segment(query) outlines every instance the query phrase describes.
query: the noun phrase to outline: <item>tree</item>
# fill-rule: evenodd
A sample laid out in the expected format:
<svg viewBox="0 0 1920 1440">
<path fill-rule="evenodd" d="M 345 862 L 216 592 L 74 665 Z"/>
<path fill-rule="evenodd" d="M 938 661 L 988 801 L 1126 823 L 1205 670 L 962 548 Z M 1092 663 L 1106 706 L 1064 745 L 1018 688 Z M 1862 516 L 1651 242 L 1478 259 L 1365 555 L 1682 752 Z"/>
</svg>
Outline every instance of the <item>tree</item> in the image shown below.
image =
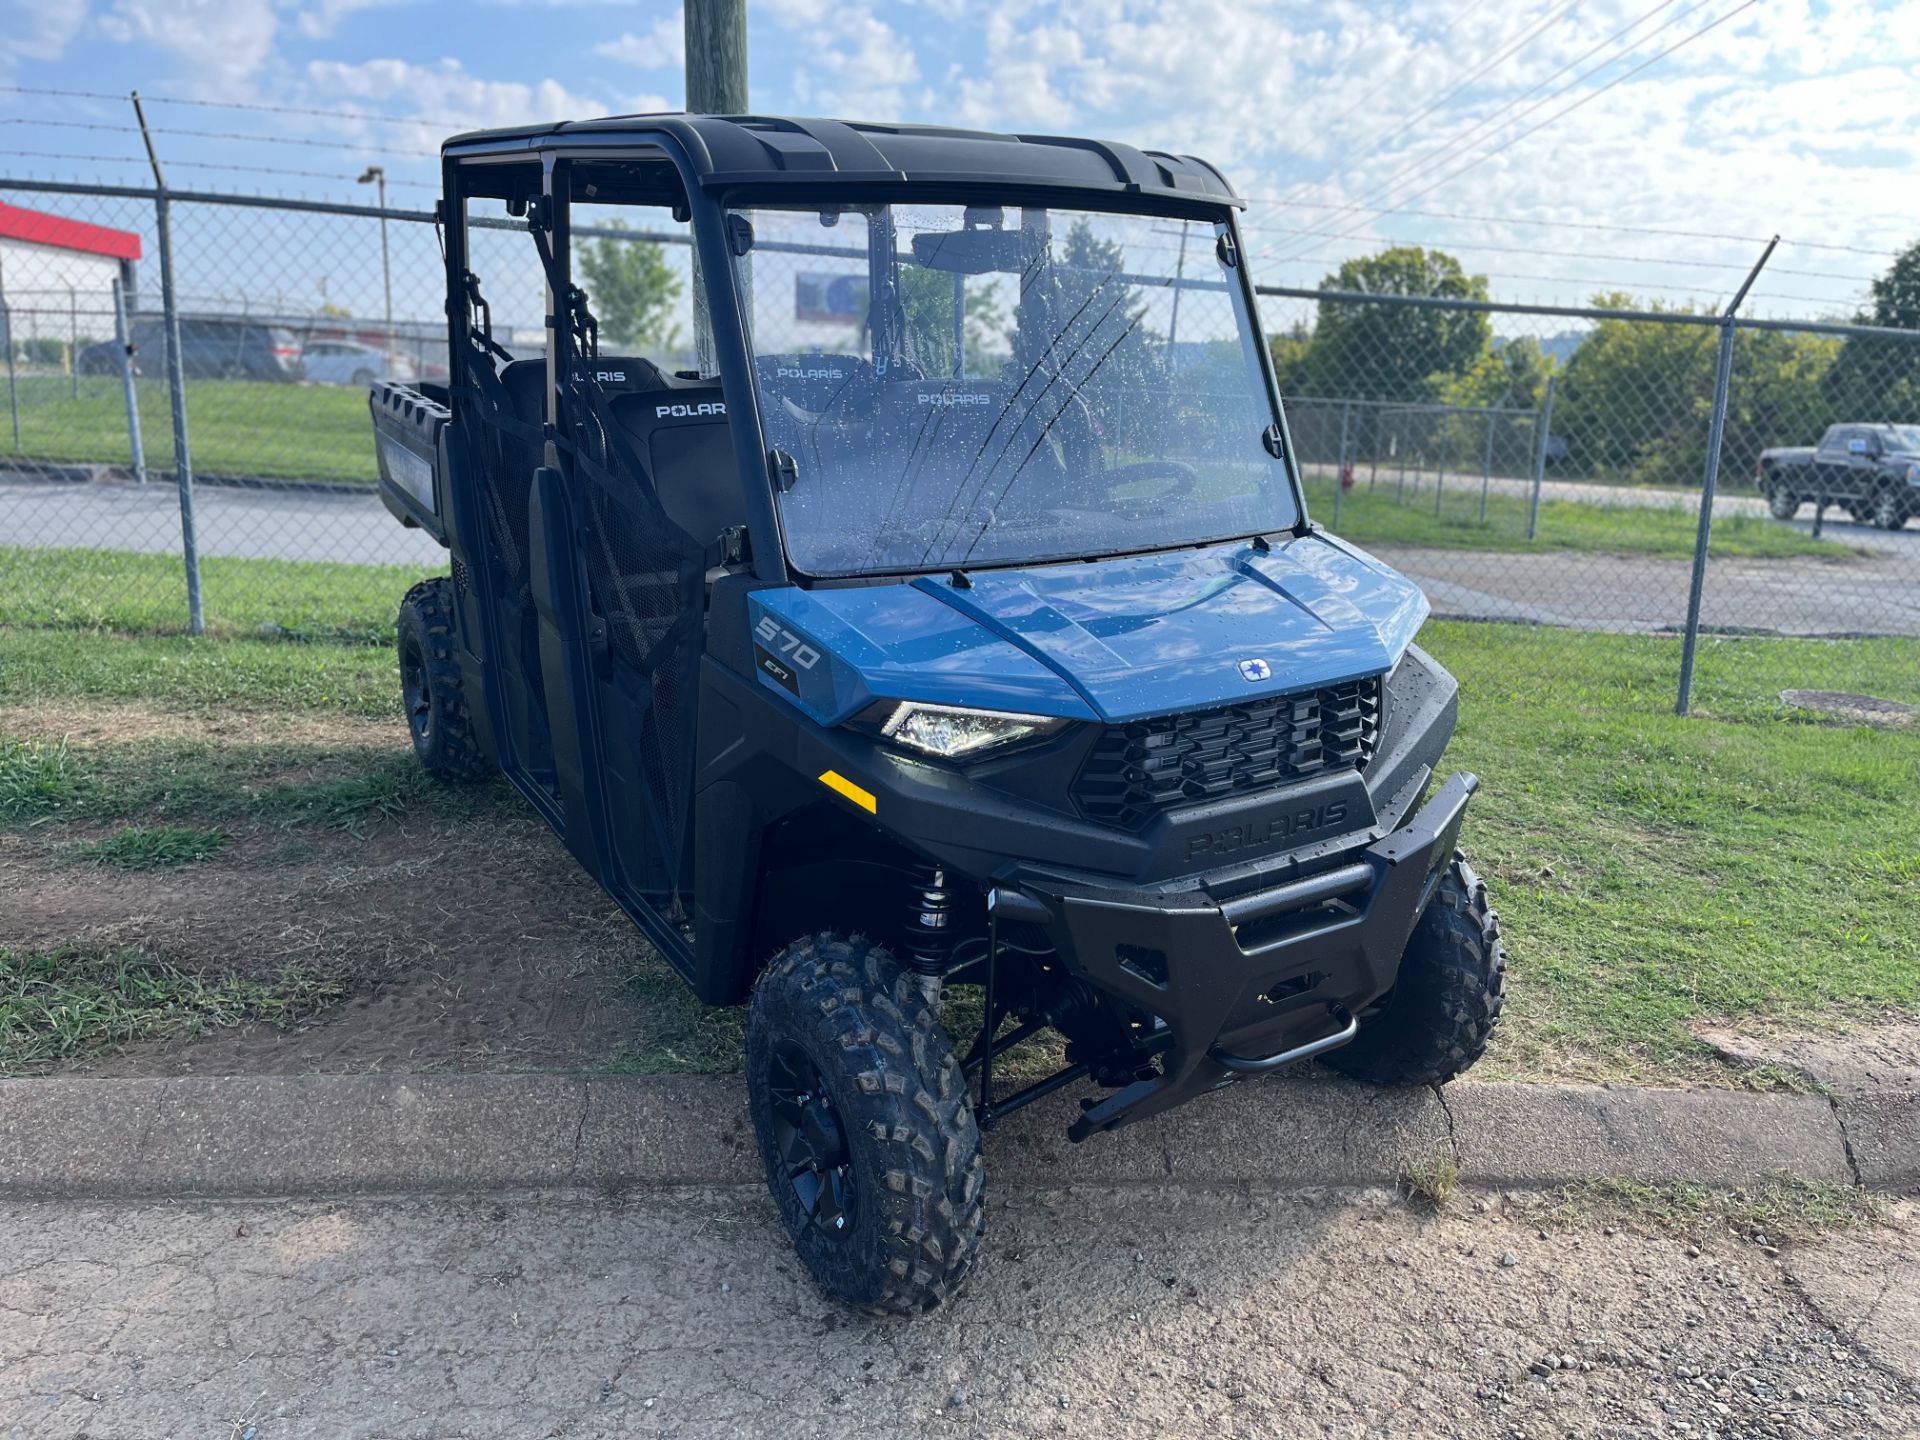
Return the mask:
<svg viewBox="0 0 1920 1440">
<path fill-rule="evenodd" d="M 677 327 L 670 322 L 671 311 L 682 290 L 682 280 L 667 263 L 658 243 L 604 236 L 581 244 L 576 251 L 579 271 L 606 344 L 628 350 L 670 350 L 678 343 Z M 613 220 L 605 228 L 626 229 L 625 222 Z"/>
<path fill-rule="evenodd" d="M 898 296 L 905 319 L 905 352 L 930 378 L 954 377 L 953 294 L 956 281 L 973 280 L 963 290 L 963 374 L 981 379 L 997 375 L 1005 359 L 1005 320 L 991 287 L 975 277 L 959 277 L 917 265 L 903 264 L 898 269 Z"/>
<path fill-rule="evenodd" d="M 1492 333 L 1485 312 L 1321 299 L 1313 341 L 1298 376 L 1298 392 L 1314 396 L 1416 402 L 1433 400 L 1445 377 L 1468 371 L 1488 352 Z M 1321 281 L 1321 288 L 1385 295 L 1485 300 L 1489 294 L 1485 277 L 1469 276 L 1453 256 L 1415 246 L 1396 246 L 1376 254 L 1348 260 Z"/>
<path fill-rule="evenodd" d="M 1587 474 L 1610 474 L 1639 481 L 1697 487 L 1703 481 L 1718 342 L 1717 328 L 1711 325 L 1610 319 L 1600 321 L 1568 362 L 1556 398 L 1554 431 L 1569 441 L 1569 467 Z M 1828 422 L 1831 409 L 1822 385 L 1840 349 L 1831 338 L 1777 331 L 1737 331 L 1721 462 L 1722 477 L 1750 475 L 1760 450 L 1772 445 L 1809 442 Z M 1597 307 L 1664 309 L 1659 304 L 1641 306 L 1628 294 L 1595 296 Z M 1686 307 L 1669 313 L 1698 313 Z"/>
<path fill-rule="evenodd" d="M 1920 422 L 1920 343 L 1889 338 L 1848 337 L 1821 387 L 1836 420 Z M 1899 253 L 1885 274 L 1871 282 L 1871 304 L 1855 318 L 1861 324 L 1920 331 L 1920 240 Z"/>
<path fill-rule="evenodd" d="M 1110 423 L 1104 437 L 1109 444 L 1123 448 L 1159 435 L 1169 399 L 1169 370 L 1161 337 L 1145 325 L 1147 308 L 1136 286 L 1122 278 L 1126 271 L 1124 248 L 1118 241 L 1099 236 L 1086 216 L 1078 216 L 1057 245 L 1052 263 L 1043 268 L 1044 281 L 1029 286 L 1018 306 L 1020 352 L 1014 357 L 1017 367 L 1039 366 L 1038 374 L 1057 367 L 1073 390 L 1089 396 L 1102 391 L 1124 391 L 1124 399 L 1090 402 Z"/>
<path fill-rule="evenodd" d="M 1268 342 L 1279 387 L 1283 395 L 1291 396 L 1297 387 L 1296 383 L 1304 374 L 1307 358 L 1311 350 L 1312 336 L 1304 320 L 1298 320 L 1285 331 L 1270 335 Z"/>
</svg>

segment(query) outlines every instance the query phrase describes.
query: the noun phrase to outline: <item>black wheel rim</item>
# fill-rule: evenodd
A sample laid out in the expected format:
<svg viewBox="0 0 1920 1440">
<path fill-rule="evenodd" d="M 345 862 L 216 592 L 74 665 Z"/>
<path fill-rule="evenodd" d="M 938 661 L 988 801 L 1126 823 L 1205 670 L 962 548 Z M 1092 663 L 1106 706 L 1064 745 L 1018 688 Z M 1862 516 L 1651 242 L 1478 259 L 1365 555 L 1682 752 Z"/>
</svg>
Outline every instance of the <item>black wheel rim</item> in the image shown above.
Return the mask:
<svg viewBox="0 0 1920 1440">
<path fill-rule="evenodd" d="M 407 712 L 409 726 L 416 740 L 425 741 L 431 732 L 431 690 L 423 655 L 417 643 L 410 638 L 403 644 L 401 660 L 403 699 Z"/>
<path fill-rule="evenodd" d="M 782 1173 L 808 1223 L 830 1237 L 840 1240 L 851 1233 L 856 1217 L 853 1163 L 845 1132 L 815 1063 L 797 1046 L 787 1042 L 774 1048 L 769 1071 L 769 1090 L 777 1155 Z"/>
</svg>

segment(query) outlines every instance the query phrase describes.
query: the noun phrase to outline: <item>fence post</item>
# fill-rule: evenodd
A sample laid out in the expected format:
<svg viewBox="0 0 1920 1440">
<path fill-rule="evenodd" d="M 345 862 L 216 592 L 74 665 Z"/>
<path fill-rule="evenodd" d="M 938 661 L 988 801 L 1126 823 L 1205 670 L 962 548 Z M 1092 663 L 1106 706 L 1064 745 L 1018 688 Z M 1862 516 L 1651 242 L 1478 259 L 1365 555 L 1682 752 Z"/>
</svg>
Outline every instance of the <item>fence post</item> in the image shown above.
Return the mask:
<svg viewBox="0 0 1920 1440">
<path fill-rule="evenodd" d="M 1344 493 L 1346 487 L 1351 403 L 1345 402 L 1342 409 L 1342 425 L 1338 457 L 1336 467 L 1336 482 L 1333 524 L 1336 533 L 1339 527 Z"/>
<path fill-rule="evenodd" d="M 129 436 L 132 476 L 137 485 L 144 486 L 147 481 L 132 350 L 122 279 L 115 277 L 111 287 L 114 310 L 115 339 L 121 355 L 121 370 Z"/>
<path fill-rule="evenodd" d="M 204 616 L 195 520 L 181 340 L 170 228 L 170 199 L 137 92 L 131 97 L 155 179 L 156 229 L 160 263 L 163 319 L 176 473 L 181 517 L 182 555 L 186 579 L 190 634 L 204 634 Z"/>
<path fill-rule="evenodd" d="M 1480 523 L 1484 524 L 1487 518 L 1488 502 L 1495 435 L 1496 415 L 1488 414 L 1487 438 L 1483 460 L 1483 484 L 1479 515 Z"/>
<path fill-rule="evenodd" d="M 1548 374 L 1542 407 L 1538 415 L 1533 478 L 1526 536 L 1530 541 L 1536 538 L 1545 464 L 1549 440 L 1555 388 L 1555 375 Z"/>
<path fill-rule="evenodd" d="M 0 348 L 4 348 L 6 365 L 14 452 L 19 453 L 22 447 L 17 392 L 17 382 L 11 304 L 5 293 L 4 261 L 0 258 Z"/>
<path fill-rule="evenodd" d="M 1721 323 L 1703 486 L 1700 504 L 1675 714 L 1688 715 L 1713 517 L 1713 509 L 1729 394 L 1737 310 L 1780 240 L 1775 235 L 1724 312 Z"/>
</svg>

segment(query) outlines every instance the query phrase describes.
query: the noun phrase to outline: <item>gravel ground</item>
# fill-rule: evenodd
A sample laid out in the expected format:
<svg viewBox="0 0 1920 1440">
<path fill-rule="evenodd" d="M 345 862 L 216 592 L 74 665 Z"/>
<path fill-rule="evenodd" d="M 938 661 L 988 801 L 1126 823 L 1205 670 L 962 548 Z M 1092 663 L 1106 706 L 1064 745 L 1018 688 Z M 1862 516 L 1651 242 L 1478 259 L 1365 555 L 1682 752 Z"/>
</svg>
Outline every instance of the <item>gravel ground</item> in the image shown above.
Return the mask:
<svg viewBox="0 0 1920 1440">
<path fill-rule="evenodd" d="M 307 1437 L 839 1435 L 1717 1437 L 1920 1435 L 1920 1217 L 1903 1205 L 1886 1225 L 1785 1245 L 1698 1221 L 1698 1231 L 1639 1230 L 1617 1216 L 1548 1219 L 1496 1199 L 1459 1198 L 1437 1217 L 1384 1194 L 1296 1194 L 1144 1188 L 1005 1193 L 994 1199 L 986 1261 L 966 1295 L 942 1313 L 911 1322 L 873 1320 L 825 1304 L 797 1269 L 761 1193 L 741 1191 L 402 1199 L 338 1204 L 11 1205 L 0 1208 L 10 1256 L 0 1283 L 0 1431 L 12 1437 Z"/>
</svg>

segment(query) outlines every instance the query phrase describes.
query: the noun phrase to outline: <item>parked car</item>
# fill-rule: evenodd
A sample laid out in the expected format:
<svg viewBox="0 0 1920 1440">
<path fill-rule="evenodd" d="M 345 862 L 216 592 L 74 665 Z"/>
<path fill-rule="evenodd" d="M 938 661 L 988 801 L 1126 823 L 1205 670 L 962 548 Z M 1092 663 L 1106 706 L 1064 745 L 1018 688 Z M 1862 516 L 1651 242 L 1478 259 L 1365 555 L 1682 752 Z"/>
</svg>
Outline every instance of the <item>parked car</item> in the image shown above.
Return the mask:
<svg viewBox="0 0 1920 1440">
<path fill-rule="evenodd" d="M 409 383 L 417 378 L 417 368 L 412 357 L 397 351 L 391 354 L 381 348 L 345 339 L 308 340 L 302 350 L 306 379 L 316 383 L 367 388 L 381 379 Z"/>
<path fill-rule="evenodd" d="M 1773 447 L 1760 453 L 1754 481 L 1776 519 L 1791 519 L 1805 502 L 1844 508 L 1857 520 L 1890 530 L 1899 529 L 1913 514 L 1920 514 L 1920 424 L 1842 423 L 1830 426 L 1815 447 Z"/>
<path fill-rule="evenodd" d="M 182 374 L 189 379 L 222 379 L 291 382 L 304 378 L 301 342 L 293 331 L 283 327 L 230 318 L 182 318 L 180 324 Z M 166 374 L 166 350 L 163 324 L 157 317 L 136 322 L 132 330 L 135 372 L 142 375 L 158 376 Z M 81 374 L 116 374 L 120 366 L 120 346 L 110 341 L 87 347 L 75 359 Z"/>
</svg>

